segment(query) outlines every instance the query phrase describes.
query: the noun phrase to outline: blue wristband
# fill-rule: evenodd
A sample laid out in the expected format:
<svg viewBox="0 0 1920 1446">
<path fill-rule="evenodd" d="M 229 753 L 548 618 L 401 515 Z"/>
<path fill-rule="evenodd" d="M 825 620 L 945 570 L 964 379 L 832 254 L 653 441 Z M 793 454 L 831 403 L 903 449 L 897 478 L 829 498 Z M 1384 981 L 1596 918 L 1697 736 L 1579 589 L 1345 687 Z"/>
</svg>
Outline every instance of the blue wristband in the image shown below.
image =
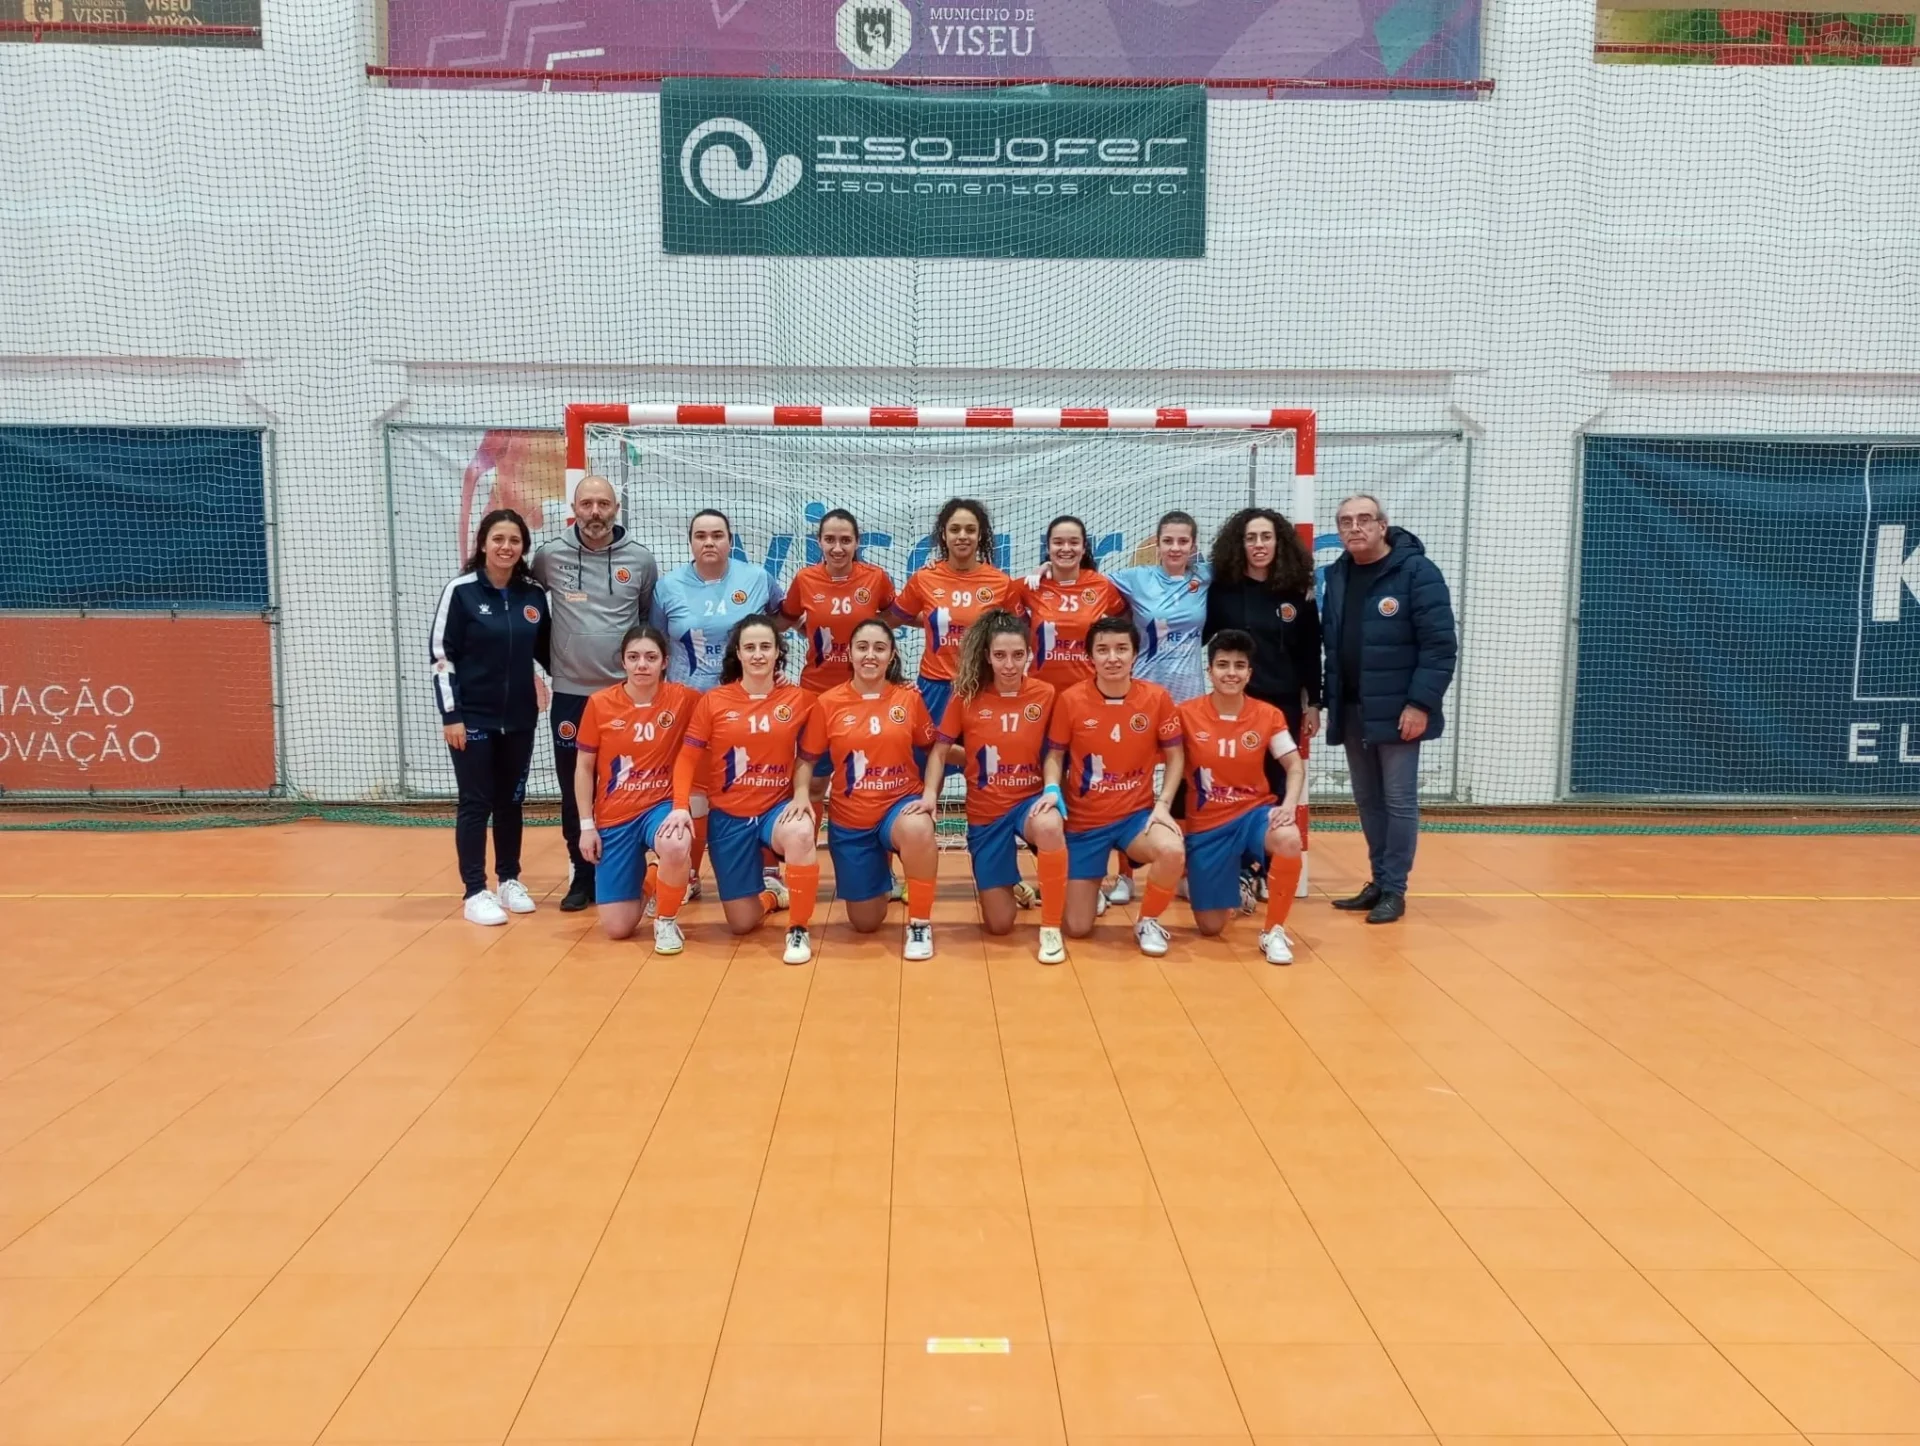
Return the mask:
<svg viewBox="0 0 1920 1446">
<path fill-rule="evenodd" d="M 1065 800 L 1061 790 L 1057 784 L 1047 784 L 1043 790 L 1042 797 L 1051 798 L 1063 819 L 1067 818 L 1068 812 Z"/>
</svg>

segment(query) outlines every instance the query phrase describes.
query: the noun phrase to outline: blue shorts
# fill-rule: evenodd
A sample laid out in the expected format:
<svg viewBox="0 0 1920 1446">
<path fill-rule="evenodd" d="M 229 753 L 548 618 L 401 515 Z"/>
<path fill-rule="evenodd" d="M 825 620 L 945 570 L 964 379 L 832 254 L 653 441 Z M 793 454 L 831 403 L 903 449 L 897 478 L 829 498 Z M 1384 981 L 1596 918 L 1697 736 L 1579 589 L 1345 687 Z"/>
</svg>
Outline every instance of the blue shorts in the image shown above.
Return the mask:
<svg viewBox="0 0 1920 1446">
<path fill-rule="evenodd" d="M 1109 855 L 1116 850 L 1124 853 L 1127 845 L 1143 833 L 1148 825 L 1153 810 L 1149 807 L 1135 812 L 1115 823 L 1080 831 L 1067 828 L 1066 843 L 1069 855 L 1069 878 L 1079 880 L 1104 880 Z"/>
<path fill-rule="evenodd" d="M 893 850 L 890 842 L 894 826 L 904 808 L 919 797 L 916 792 L 904 796 L 891 806 L 877 826 L 862 830 L 847 830 L 829 820 L 828 845 L 834 869 L 836 897 L 843 902 L 856 902 L 890 895 L 893 886 L 890 859 Z"/>
<path fill-rule="evenodd" d="M 760 815 L 741 817 L 715 811 L 708 814 L 708 855 L 712 862 L 722 901 L 752 897 L 760 893 L 764 886 L 763 849 L 771 849 L 774 827 L 791 800 L 783 799 Z"/>
<path fill-rule="evenodd" d="M 987 824 L 968 825 L 967 841 L 976 889 L 1011 888 L 1019 881 L 1016 842 L 1024 833 L 1025 825 L 1034 806 L 1040 800 L 1038 796 L 1017 804 L 999 819 Z"/>
<path fill-rule="evenodd" d="M 658 831 L 673 807 L 669 799 L 658 802 L 639 817 L 600 831 L 602 854 L 595 871 L 595 899 L 599 905 L 637 901 L 642 897 L 647 851 L 653 848 Z"/>
<path fill-rule="evenodd" d="M 953 686 L 951 679 L 933 679 L 922 676 L 916 679 L 916 686 L 936 728 L 942 724 Z"/>
<path fill-rule="evenodd" d="M 1265 842 L 1272 810 L 1272 805 L 1253 808 L 1246 815 L 1215 828 L 1186 835 L 1185 844 L 1189 900 L 1194 911 L 1231 910 L 1240 907 L 1240 876 L 1243 865 L 1265 861 L 1267 854 Z"/>
</svg>

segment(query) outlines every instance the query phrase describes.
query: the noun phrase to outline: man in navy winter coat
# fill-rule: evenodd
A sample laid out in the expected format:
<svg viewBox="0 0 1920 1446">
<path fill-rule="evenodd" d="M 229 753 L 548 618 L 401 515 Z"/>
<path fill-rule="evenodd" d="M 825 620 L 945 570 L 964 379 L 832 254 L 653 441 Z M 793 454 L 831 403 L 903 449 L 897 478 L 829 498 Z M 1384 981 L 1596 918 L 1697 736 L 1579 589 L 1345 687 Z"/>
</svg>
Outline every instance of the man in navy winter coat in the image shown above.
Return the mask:
<svg viewBox="0 0 1920 1446">
<path fill-rule="evenodd" d="M 1325 696 L 1330 712 L 1328 738 L 1344 743 L 1353 794 L 1370 854 L 1371 880 L 1356 896 L 1335 901 L 1334 908 L 1366 912 L 1368 923 L 1391 923 L 1402 917 L 1418 831 L 1418 762 L 1421 741 L 1440 737 L 1444 727 L 1442 704 L 1457 663 L 1457 634 L 1447 583 L 1415 535 L 1390 525 L 1378 499 L 1360 493 L 1341 502 L 1335 519 L 1345 554 L 1327 568 L 1322 613 L 1326 657 Z"/>
</svg>

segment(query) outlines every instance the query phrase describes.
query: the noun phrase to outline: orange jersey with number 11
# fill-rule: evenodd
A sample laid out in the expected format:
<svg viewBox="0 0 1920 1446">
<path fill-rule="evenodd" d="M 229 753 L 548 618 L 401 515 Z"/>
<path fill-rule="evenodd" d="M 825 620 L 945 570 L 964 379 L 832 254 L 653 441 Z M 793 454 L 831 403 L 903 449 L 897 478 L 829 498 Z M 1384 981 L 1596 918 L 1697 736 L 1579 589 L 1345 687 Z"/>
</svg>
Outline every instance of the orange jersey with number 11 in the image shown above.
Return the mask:
<svg viewBox="0 0 1920 1446">
<path fill-rule="evenodd" d="M 1288 750 L 1294 746 L 1283 714 L 1273 705 L 1244 696 L 1238 714 L 1229 720 L 1217 711 L 1217 695 L 1206 694 L 1179 705 L 1185 740 L 1185 778 L 1188 790 L 1184 831 L 1190 834 L 1204 832 L 1232 822 L 1259 806 L 1277 803 L 1266 777 L 1265 762 L 1274 736 L 1285 738 Z"/>
</svg>

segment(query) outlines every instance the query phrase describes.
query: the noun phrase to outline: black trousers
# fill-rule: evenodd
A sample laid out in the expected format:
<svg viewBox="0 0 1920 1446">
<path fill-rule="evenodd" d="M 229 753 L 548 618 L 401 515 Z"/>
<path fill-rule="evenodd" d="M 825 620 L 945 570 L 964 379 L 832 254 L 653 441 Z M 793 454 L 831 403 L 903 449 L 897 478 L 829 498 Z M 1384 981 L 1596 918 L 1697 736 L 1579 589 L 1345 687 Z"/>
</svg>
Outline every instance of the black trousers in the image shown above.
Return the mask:
<svg viewBox="0 0 1920 1446">
<path fill-rule="evenodd" d="M 487 889 L 486 844 L 489 821 L 493 830 L 495 873 L 502 882 L 520 876 L 524 796 L 534 741 L 534 730 L 468 730 L 465 749 L 450 749 L 458 787 L 456 847 L 465 895 L 470 897 Z"/>
<path fill-rule="evenodd" d="M 591 895 L 595 876 L 594 865 L 582 858 L 579 848 L 581 822 L 574 782 L 578 756 L 576 745 L 577 728 L 590 696 L 555 692 L 552 696 L 549 715 L 554 766 L 561 793 L 561 820 L 563 835 L 572 868 L 572 882 L 575 887 L 583 885 Z"/>
</svg>

